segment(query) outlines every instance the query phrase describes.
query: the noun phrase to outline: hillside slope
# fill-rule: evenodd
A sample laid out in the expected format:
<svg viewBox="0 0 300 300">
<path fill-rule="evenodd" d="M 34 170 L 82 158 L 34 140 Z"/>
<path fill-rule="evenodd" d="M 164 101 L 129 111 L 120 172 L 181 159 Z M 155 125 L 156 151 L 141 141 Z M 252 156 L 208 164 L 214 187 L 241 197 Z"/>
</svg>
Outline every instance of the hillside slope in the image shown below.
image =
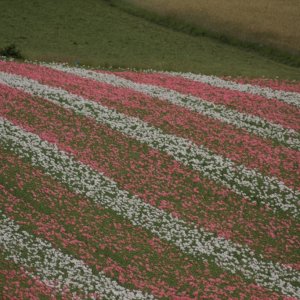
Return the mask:
<svg viewBox="0 0 300 300">
<path fill-rule="evenodd" d="M 282 84 L 260 81 L 254 85 L 208 76 L 172 73 L 94 70 L 59 64 L 37 64 L 0 61 L 0 291 L 1 299 L 100 299 L 117 300 L 270 299 L 274 300 L 295 299 L 299 296 L 300 270 L 299 265 L 300 131 L 300 84 Z"/>
<path fill-rule="evenodd" d="M 182 1 L 176 0 L 122 0 L 138 6 L 166 17 L 173 17 L 178 20 L 192 24 L 214 32 L 220 32 L 228 36 L 232 36 L 244 41 L 250 41 L 275 47 L 284 51 L 300 55 L 300 33 L 299 29 L 300 25 L 300 2 L 297 0 L 254 0 L 250 1 L 232 0 L 228 1 L 218 0 L 201 1 L 197 0 Z"/>
<path fill-rule="evenodd" d="M 162 70 L 189 71 L 208 74 L 259 77 L 264 76 L 272 78 L 278 76 L 285 79 L 300 79 L 300 69 L 293 68 L 271 61 L 256 54 L 241 50 L 204 37 L 192 37 L 151 23 L 123 12 L 104 1 L 96 0 L 66 0 L 62 1 L 54 0 L 34 0 L 27 2 L 20 0 L 2 0 L 0 14 L 0 48 L 13 43 L 18 46 L 26 58 L 33 60 L 56 61 L 62 61 L 106 67 L 111 66 L 117 67 L 150 68 Z"/>
</svg>

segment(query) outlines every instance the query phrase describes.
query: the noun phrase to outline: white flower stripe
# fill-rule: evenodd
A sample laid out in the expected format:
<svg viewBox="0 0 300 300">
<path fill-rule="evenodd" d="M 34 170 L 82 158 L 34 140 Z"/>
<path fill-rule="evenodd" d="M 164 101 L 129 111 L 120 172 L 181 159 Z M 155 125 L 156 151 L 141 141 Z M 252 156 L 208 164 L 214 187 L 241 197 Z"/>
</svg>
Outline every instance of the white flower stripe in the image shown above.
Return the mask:
<svg viewBox="0 0 300 300">
<path fill-rule="evenodd" d="M 150 295 L 144 294 L 140 291 L 129 290 L 123 287 L 100 272 L 96 276 L 92 271 L 84 262 L 64 253 L 57 249 L 53 248 L 49 242 L 33 236 L 26 231 L 22 231 L 18 225 L 4 215 L 0 212 L 0 246 L 4 252 L 6 259 L 10 259 L 26 268 L 31 270 L 29 274 L 37 276 L 47 285 L 55 288 L 61 292 L 67 287 L 73 292 L 80 292 L 90 296 L 92 294 L 110 299 L 133 299 L 155 299 Z"/>
<path fill-rule="evenodd" d="M 32 94 L 40 96 L 77 113 L 85 116 L 94 118 L 97 122 L 104 123 L 112 128 L 154 148 L 167 153 L 172 156 L 178 161 L 198 171 L 203 175 L 219 183 L 228 187 L 238 194 L 242 196 L 269 206 L 275 211 L 279 210 L 287 212 L 296 218 L 299 218 L 299 211 L 298 204 L 300 193 L 289 188 L 276 178 L 264 176 L 255 170 L 249 169 L 242 165 L 238 165 L 228 159 L 222 157 L 213 153 L 201 146 L 197 146 L 189 140 L 165 133 L 161 130 L 150 125 L 136 118 L 130 117 L 107 108 L 61 89 L 40 84 L 36 81 L 16 75 L 0 72 L 0 82 L 25 91 Z"/>
<path fill-rule="evenodd" d="M 223 238 L 217 237 L 213 234 L 197 228 L 183 221 L 173 217 L 169 214 L 144 202 L 136 196 L 132 196 L 127 192 L 118 188 L 116 183 L 90 167 L 77 161 L 70 155 L 58 149 L 56 145 L 42 140 L 36 135 L 25 131 L 0 117 L 0 145 L 6 149 L 12 151 L 21 157 L 30 161 L 34 166 L 42 168 L 45 173 L 55 178 L 66 185 L 75 192 L 88 198 L 104 207 L 112 210 L 120 216 L 129 220 L 133 225 L 142 227 L 160 238 L 170 242 L 177 246 L 184 252 L 193 256 L 197 259 L 213 259 L 215 263 L 231 273 L 239 273 L 249 280 L 253 280 L 258 284 L 275 291 L 291 296 L 299 295 L 300 273 L 292 268 L 281 266 L 280 264 L 267 261 L 260 255 L 256 254 L 246 246 L 239 245 Z"/>
<path fill-rule="evenodd" d="M 45 66 L 61 71 L 77 75 L 86 78 L 95 80 L 118 87 L 124 87 L 164 100 L 210 117 L 246 130 L 253 134 L 260 136 L 264 138 L 276 140 L 278 142 L 293 149 L 300 150 L 300 134 L 292 129 L 285 128 L 278 124 L 273 123 L 256 116 L 243 113 L 230 109 L 223 105 L 210 102 L 194 96 L 180 93 L 176 91 L 165 88 L 147 84 L 137 83 L 120 77 L 113 74 L 107 74 L 79 68 L 73 68 L 65 66 L 53 64 L 45 64 Z"/>
<path fill-rule="evenodd" d="M 274 90 L 268 87 L 263 87 L 255 85 L 239 83 L 233 81 L 225 80 L 215 76 L 210 76 L 198 74 L 189 73 L 169 72 L 160 72 L 162 73 L 174 76 L 177 76 L 196 81 L 209 84 L 209 85 L 217 87 L 222 88 L 239 91 L 262 96 L 268 99 L 275 99 L 300 108 L 300 94 L 296 92 L 290 92 L 279 90 Z"/>
</svg>

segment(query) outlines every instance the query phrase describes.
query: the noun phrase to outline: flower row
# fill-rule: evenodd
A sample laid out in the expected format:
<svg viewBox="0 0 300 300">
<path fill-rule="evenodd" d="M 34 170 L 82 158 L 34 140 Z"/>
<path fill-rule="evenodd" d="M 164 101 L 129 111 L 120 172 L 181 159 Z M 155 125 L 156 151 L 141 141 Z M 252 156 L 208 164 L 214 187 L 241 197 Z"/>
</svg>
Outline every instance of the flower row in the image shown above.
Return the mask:
<svg viewBox="0 0 300 300">
<path fill-rule="evenodd" d="M 0 77 L 1 81 L 9 85 L 23 90 L 34 95 L 38 95 L 66 108 L 71 109 L 77 113 L 94 119 L 98 122 L 106 124 L 112 128 L 154 148 L 167 153 L 183 164 L 188 166 L 195 170 L 199 171 L 205 176 L 230 188 L 237 193 L 252 200 L 268 205 L 275 210 L 279 210 L 287 212 L 297 218 L 299 214 L 297 201 L 299 197 L 299 192 L 293 190 L 286 186 L 276 178 L 264 176 L 256 171 L 237 164 L 228 159 L 222 157 L 211 152 L 202 146 L 198 146 L 190 141 L 170 134 L 166 134 L 161 130 L 150 125 L 136 118 L 130 117 L 107 108 L 101 105 L 70 93 L 64 90 L 40 84 L 36 81 L 19 76 L 0 72 Z"/>
<path fill-rule="evenodd" d="M 295 106 L 279 101 L 276 99 L 268 99 L 261 96 L 214 86 L 209 84 L 193 80 L 178 76 L 174 76 L 163 73 L 135 72 L 130 71 L 121 71 L 112 73 L 118 76 L 135 82 L 162 87 L 170 90 L 174 90 L 182 94 L 191 95 L 216 104 L 220 104 L 243 113 L 258 116 L 272 123 L 280 124 L 284 127 L 300 131 L 299 116 L 299 109 Z"/>
<path fill-rule="evenodd" d="M 34 275 L 39 277 L 46 284 L 62 291 L 67 288 L 82 292 L 86 294 L 90 294 L 94 293 L 93 298 L 107 297 L 111 299 L 154 299 L 149 295 L 144 295 L 139 291 L 132 291 L 125 289 L 107 277 L 100 273 L 94 275 L 91 269 L 81 261 L 61 252 L 60 250 L 53 248 L 49 242 L 33 236 L 24 231 L 20 230 L 20 227 L 11 220 L 1 213 L 0 216 L 0 244 L 6 255 L 6 259 L 10 259 L 26 268 L 34 270 Z"/>
<path fill-rule="evenodd" d="M 143 227 L 159 237 L 176 245 L 183 251 L 197 258 L 207 257 L 213 258 L 217 264 L 233 273 L 238 272 L 247 278 L 255 281 L 261 285 L 281 292 L 294 297 L 299 291 L 294 283 L 300 280 L 298 272 L 273 263 L 264 261 L 261 257 L 256 255 L 246 247 L 242 247 L 222 238 L 218 238 L 210 233 L 194 228 L 182 221 L 168 214 L 145 203 L 136 197 L 130 195 L 125 191 L 120 190 L 114 182 L 89 167 L 78 162 L 64 152 L 58 150 L 56 146 L 42 140 L 38 136 L 24 131 L 1 118 L 0 126 L 1 144 L 5 147 L 12 150 L 22 157 L 30 160 L 33 165 L 43 168 L 45 172 L 68 185 L 71 189 L 112 210 L 121 216 L 131 221 L 134 225 Z M 274 274 L 270 278 L 269 274 Z"/>
<path fill-rule="evenodd" d="M 297 180 L 300 176 L 300 170 L 297 166 L 300 162 L 300 152 L 280 145 L 271 140 L 264 139 L 251 134 L 243 129 L 239 129 L 232 125 L 226 124 L 219 121 L 191 111 L 158 98 L 152 98 L 144 94 L 136 92 L 127 88 L 119 88 L 93 80 L 87 79 L 68 73 L 58 71 L 44 67 L 30 64 L 0 63 L 0 70 L 9 73 L 16 74 L 36 80 L 40 83 L 53 87 L 62 88 L 70 93 L 78 95 L 130 116 L 136 117 L 161 129 L 165 132 L 191 140 L 197 145 L 203 145 L 208 149 L 232 160 L 238 164 L 242 164 L 248 168 L 252 169 L 256 169 L 264 175 L 277 177 L 281 181 L 291 188 L 296 189 L 298 184 Z"/>
<path fill-rule="evenodd" d="M 1 90 L 0 103 L 0 114 L 15 124 L 51 143 L 56 144 L 58 148 L 74 155 L 77 160 L 104 174 L 115 181 L 120 188 L 140 197 L 143 201 L 159 208 L 200 227 L 241 244 L 246 244 L 269 259 L 285 264 L 295 264 L 298 260 L 297 252 L 299 247 L 297 227 L 297 223 L 294 218 L 287 218 L 286 214 L 275 214 L 265 206 L 256 204 L 240 197 L 228 189 L 201 176 L 201 173 L 191 169 L 178 162 L 170 156 L 108 127 L 84 116 L 78 115 L 72 110 L 68 110 L 42 98 L 35 97 L 4 85 L 0 86 Z"/>
<path fill-rule="evenodd" d="M 110 211 L 80 196 L 73 193 L 65 186 L 10 152 L 0 148 L 0 180 L 4 186 L 0 186 L 0 205 L 4 213 L 17 224 L 21 224 L 22 228 L 35 236 L 48 241 L 53 247 L 81 260 L 93 269 L 103 273 L 127 288 L 143 291 L 159 298 L 192 300 L 200 296 L 225 298 L 232 297 L 244 299 L 250 296 L 260 298 L 281 299 L 279 295 L 264 288 L 246 281 L 240 276 L 224 271 L 211 261 L 201 260 L 195 260 L 181 252 L 177 247 L 154 236 L 146 230 L 134 226 Z M 15 293 L 19 293 L 18 288 Z"/>
<path fill-rule="evenodd" d="M 262 87 L 258 85 L 254 85 L 243 83 L 239 83 L 234 81 L 226 80 L 213 76 L 200 75 L 196 74 L 188 73 L 182 73 L 170 72 L 169 74 L 176 76 L 180 76 L 189 79 L 206 83 L 217 87 L 240 91 L 262 96 L 268 99 L 272 99 L 274 98 L 287 103 L 295 106 L 300 108 L 300 93 L 280 90 L 275 90 L 268 87 Z"/>
<path fill-rule="evenodd" d="M 171 90 L 151 85 L 136 83 L 117 76 L 112 74 L 98 72 L 77 68 L 73 68 L 60 65 L 46 65 L 49 67 L 62 71 L 77 75 L 109 84 L 119 87 L 126 87 L 150 96 L 165 100 L 171 103 L 202 114 L 203 115 L 219 120 L 224 123 L 231 124 L 239 128 L 245 129 L 251 133 L 262 137 L 275 140 L 294 149 L 300 150 L 300 134 L 291 129 L 285 128 L 280 125 L 265 120 L 257 116 L 246 114 L 227 108 L 223 105 L 215 104 L 196 97 L 187 95 Z"/>
</svg>

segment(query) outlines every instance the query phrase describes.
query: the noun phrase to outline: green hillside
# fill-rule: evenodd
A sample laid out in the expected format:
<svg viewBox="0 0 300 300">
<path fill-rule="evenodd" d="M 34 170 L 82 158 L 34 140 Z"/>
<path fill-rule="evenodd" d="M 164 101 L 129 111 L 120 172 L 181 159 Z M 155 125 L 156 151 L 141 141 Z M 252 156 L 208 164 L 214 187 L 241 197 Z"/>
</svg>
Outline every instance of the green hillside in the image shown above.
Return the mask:
<svg viewBox="0 0 300 300">
<path fill-rule="evenodd" d="M 164 70 L 189 71 L 208 74 L 257 77 L 264 76 L 272 78 L 278 76 L 284 79 L 293 79 L 300 80 L 300 70 L 272 61 L 253 52 L 248 52 L 205 37 L 195 37 L 156 25 L 141 18 L 135 17 L 115 7 L 110 5 L 109 1 L 97 0 L 33 0 L 29 1 L 17 0 L 2 0 L 0 14 L 0 48 L 15 43 L 25 57 L 30 60 L 55 61 L 65 61 L 71 63 L 87 64 L 93 66 L 131 68 L 136 68 Z"/>
</svg>

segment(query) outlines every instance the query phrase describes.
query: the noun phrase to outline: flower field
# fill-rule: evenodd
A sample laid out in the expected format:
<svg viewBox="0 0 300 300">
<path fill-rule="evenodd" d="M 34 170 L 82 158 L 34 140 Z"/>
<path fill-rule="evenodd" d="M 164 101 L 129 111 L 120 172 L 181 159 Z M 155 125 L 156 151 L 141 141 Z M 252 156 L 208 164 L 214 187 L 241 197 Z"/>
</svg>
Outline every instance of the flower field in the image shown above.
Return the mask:
<svg viewBox="0 0 300 300">
<path fill-rule="evenodd" d="M 67 65 L 22 63 L 0 60 L 0 294 L 3 299 L 290 299 L 300 299 L 300 167 L 300 83 L 223 78 L 185 73 L 119 71 L 115 72 L 71 67 Z"/>
</svg>

